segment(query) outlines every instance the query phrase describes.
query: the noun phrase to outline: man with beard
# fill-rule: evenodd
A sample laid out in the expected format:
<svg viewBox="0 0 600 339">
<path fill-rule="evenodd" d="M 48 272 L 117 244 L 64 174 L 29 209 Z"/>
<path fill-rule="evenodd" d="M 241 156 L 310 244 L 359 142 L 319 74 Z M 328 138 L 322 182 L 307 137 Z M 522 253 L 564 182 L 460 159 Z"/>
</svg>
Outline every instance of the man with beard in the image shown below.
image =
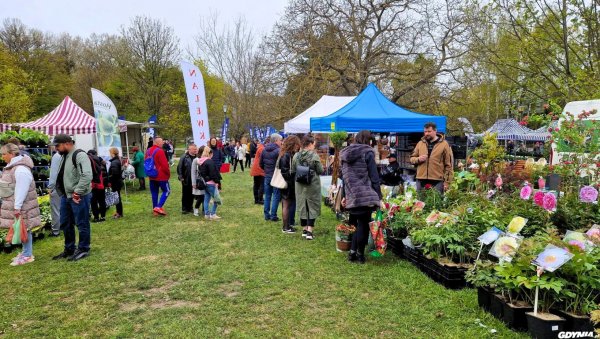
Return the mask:
<svg viewBox="0 0 600 339">
<path fill-rule="evenodd" d="M 424 137 L 419 141 L 410 157 L 410 162 L 417 167 L 417 190 L 420 191 L 425 188 L 434 188 L 443 194 L 448 188 L 449 184 L 453 178 L 453 154 L 450 146 L 442 134 L 438 134 L 436 124 L 432 122 L 427 122 L 424 127 Z"/>
<path fill-rule="evenodd" d="M 62 157 L 56 181 L 55 188 L 61 197 L 60 220 L 60 227 L 63 231 L 65 239 L 64 251 L 53 257 L 53 261 L 66 258 L 70 261 L 77 261 L 89 256 L 91 234 L 90 225 L 90 213 L 91 185 L 93 174 L 90 160 L 87 154 L 83 151 L 75 148 L 73 139 L 65 134 L 57 134 L 54 139 L 53 143 Z M 75 225 L 77 226 L 79 235 L 79 242 L 76 248 Z"/>
</svg>

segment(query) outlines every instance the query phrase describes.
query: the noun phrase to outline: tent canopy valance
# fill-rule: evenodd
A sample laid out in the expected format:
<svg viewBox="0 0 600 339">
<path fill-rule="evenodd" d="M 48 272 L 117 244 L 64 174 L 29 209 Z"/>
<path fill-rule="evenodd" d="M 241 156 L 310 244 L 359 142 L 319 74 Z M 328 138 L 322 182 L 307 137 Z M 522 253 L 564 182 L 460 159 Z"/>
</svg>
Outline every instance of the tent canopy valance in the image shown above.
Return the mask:
<svg viewBox="0 0 600 339">
<path fill-rule="evenodd" d="M 373 83 L 370 83 L 359 95 L 346 105 L 334 113 L 324 117 L 310 119 L 310 128 L 312 132 L 330 133 L 335 130 L 350 132 L 357 132 L 361 130 L 369 130 L 375 132 L 418 133 L 422 133 L 424 124 L 428 122 L 435 122 L 439 132 L 446 132 L 446 117 L 429 115 L 414 112 L 399 106 L 385 97 Z"/>
<path fill-rule="evenodd" d="M 306 110 L 294 118 L 284 123 L 284 133 L 288 134 L 291 133 L 306 133 L 310 132 L 310 118 L 323 117 L 329 115 L 337 111 L 346 105 L 356 97 L 354 96 L 330 96 L 324 95 L 319 100 Z"/>
<path fill-rule="evenodd" d="M 5 130 L 9 129 L 11 125 L 16 125 L 21 127 L 39 131 L 49 135 L 54 135 L 62 133 L 71 135 L 84 134 L 91 134 L 96 132 L 96 123 L 95 118 L 86 112 L 75 103 L 70 97 L 66 96 L 62 102 L 52 111 L 43 117 L 31 122 L 10 124 L 1 124 L 0 129 Z"/>
</svg>

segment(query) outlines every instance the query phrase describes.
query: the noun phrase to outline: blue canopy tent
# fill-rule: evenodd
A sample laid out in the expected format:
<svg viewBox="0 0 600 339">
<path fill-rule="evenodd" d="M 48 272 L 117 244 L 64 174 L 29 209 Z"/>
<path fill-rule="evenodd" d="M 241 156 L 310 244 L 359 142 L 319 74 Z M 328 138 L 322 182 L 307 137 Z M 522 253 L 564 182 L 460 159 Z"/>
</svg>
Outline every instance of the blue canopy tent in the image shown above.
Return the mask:
<svg viewBox="0 0 600 339">
<path fill-rule="evenodd" d="M 370 83 L 356 98 L 337 111 L 325 117 L 315 118 L 310 118 L 310 128 L 313 133 L 329 133 L 336 131 L 357 132 L 361 130 L 369 130 L 373 132 L 414 133 L 419 133 L 423 131 L 424 124 L 428 122 L 435 122 L 439 132 L 446 132 L 446 117 L 427 115 L 413 112 L 397 105 L 385 97 L 373 83 Z"/>
</svg>

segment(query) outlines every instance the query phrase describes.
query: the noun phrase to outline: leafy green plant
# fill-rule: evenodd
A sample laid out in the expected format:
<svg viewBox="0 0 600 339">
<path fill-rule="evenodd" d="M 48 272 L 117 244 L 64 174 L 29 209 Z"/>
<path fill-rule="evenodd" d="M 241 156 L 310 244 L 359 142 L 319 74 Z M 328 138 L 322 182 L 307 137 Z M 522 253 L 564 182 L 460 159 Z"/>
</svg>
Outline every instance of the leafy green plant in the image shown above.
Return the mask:
<svg viewBox="0 0 600 339">
<path fill-rule="evenodd" d="M 480 183 L 480 181 L 476 174 L 466 171 L 459 172 L 455 172 L 454 179 L 451 184 L 451 190 L 470 191 L 475 191 L 477 187 Z"/>
<path fill-rule="evenodd" d="M 569 246 L 570 252 L 574 254 L 573 258 L 562 267 L 559 274 L 568 282 L 563 290 L 561 299 L 564 304 L 564 310 L 573 313 L 580 315 L 587 315 L 596 310 L 600 309 L 598 302 L 600 299 L 600 267 L 597 266 L 600 261 L 600 247 L 595 247 L 589 253 L 575 246 Z"/>
<path fill-rule="evenodd" d="M 484 261 L 477 261 L 476 264 L 465 273 L 465 277 L 466 281 L 472 284 L 473 286 L 478 287 L 495 288 L 497 285 L 499 280 L 498 276 L 495 272 L 494 267 L 496 264 L 488 260 Z"/>
<path fill-rule="evenodd" d="M 495 133 L 489 133 L 484 135 L 482 145 L 475 150 L 472 154 L 472 157 L 476 160 L 480 167 L 482 174 L 487 175 L 494 172 L 497 164 L 499 164 L 504 159 L 505 155 L 505 151 L 504 147 L 500 146 L 497 141 Z"/>
</svg>

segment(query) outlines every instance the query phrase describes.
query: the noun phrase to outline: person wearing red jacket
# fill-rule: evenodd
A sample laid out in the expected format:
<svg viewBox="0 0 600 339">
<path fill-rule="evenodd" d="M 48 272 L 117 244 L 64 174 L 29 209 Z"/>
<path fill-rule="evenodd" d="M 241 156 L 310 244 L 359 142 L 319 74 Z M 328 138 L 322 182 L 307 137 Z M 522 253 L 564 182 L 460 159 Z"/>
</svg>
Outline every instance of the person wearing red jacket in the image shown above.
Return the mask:
<svg viewBox="0 0 600 339">
<path fill-rule="evenodd" d="M 147 150 L 145 158 L 146 159 L 153 157 L 155 166 L 158 173 L 155 177 L 149 177 L 150 189 L 152 197 L 153 211 L 154 215 L 161 215 L 165 216 L 166 214 L 163 207 L 170 193 L 169 178 L 170 180 L 170 167 L 166 156 L 162 148 L 164 142 L 161 137 L 154 137 L 153 146 Z M 163 194 L 160 196 L 160 200 L 158 199 L 159 187 Z"/>
</svg>

